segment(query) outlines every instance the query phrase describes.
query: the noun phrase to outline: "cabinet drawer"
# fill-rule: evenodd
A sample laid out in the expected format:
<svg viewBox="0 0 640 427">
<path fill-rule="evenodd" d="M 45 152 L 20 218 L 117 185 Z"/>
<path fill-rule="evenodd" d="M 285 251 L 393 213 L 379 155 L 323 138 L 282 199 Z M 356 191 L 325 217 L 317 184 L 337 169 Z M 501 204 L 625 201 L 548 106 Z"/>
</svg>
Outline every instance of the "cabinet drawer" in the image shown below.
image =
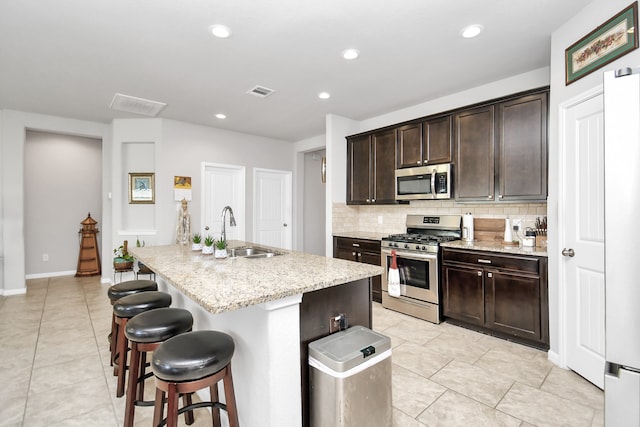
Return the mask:
<svg viewBox="0 0 640 427">
<path fill-rule="evenodd" d="M 507 255 L 498 255 L 493 253 L 476 251 L 453 250 L 444 248 L 443 253 L 443 262 L 449 262 L 469 264 L 480 266 L 505 269 L 539 274 L 539 259 L 534 257 L 530 257 Z"/>
<path fill-rule="evenodd" d="M 336 246 L 341 248 L 356 249 L 363 251 L 370 251 L 380 253 L 381 246 L 380 241 L 373 240 L 357 239 L 340 237 L 336 237 Z"/>
</svg>

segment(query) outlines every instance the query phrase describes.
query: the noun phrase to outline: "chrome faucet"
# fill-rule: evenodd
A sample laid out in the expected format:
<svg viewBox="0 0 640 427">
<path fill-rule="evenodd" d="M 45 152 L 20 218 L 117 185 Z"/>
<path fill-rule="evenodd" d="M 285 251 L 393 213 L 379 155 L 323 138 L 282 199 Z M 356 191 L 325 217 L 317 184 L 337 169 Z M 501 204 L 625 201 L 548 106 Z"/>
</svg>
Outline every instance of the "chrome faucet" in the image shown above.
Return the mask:
<svg viewBox="0 0 640 427">
<path fill-rule="evenodd" d="M 222 211 L 222 224 L 221 239 L 226 242 L 226 212 L 228 211 L 230 215 L 230 220 L 229 218 L 230 225 L 235 227 L 236 223 L 232 208 L 229 206 L 225 206 Z"/>
</svg>

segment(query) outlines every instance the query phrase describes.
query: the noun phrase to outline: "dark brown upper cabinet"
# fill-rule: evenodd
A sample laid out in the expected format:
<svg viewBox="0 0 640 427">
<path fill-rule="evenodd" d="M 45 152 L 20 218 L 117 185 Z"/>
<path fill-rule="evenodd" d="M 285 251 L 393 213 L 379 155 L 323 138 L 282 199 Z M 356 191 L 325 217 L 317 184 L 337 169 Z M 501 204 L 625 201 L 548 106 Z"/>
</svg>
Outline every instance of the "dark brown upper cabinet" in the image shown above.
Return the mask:
<svg viewBox="0 0 640 427">
<path fill-rule="evenodd" d="M 495 155 L 494 130 L 494 106 L 490 105 L 459 112 L 454 115 L 455 131 L 456 158 L 454 174 L 454 193 L 457 201 L 494 201 L 494 159 Z"/>
<path fill-rule="evenodd" d="M 502 201 L 525 200 L 546 200 L 547 194 L 547 93 L 540 93 L 497 104 L 497 123 L 498 153 L 497 157 L 498 195 L 498 200 Z"/>
<path fill-rule="evenodd" d="M 396 133 L 396 129 L 389 129 L 370 134 L 351 137 L 347 137 L 347 204 L 395 204 Z"/>
<path fill-rule="evenodd" d="M 423 122 L 405 125 L 398 128 L 398 149 L 399 167 L 403 168 L 442 163 L 450 163 L 452 159 L 452 146 L 451 115 L 431 118 Z"/>
<path fill-rule="evenodd" d="M 545 201 L 547 196 L 547 107 L 548 97 L 546 91 L 522 96 L 488 105 L 458 112 L 454 116 L 454 126 L 456 158 L 454 186 L 457 201 L 494 201 L 498 202 L 519 201 Z"/>
</svg>

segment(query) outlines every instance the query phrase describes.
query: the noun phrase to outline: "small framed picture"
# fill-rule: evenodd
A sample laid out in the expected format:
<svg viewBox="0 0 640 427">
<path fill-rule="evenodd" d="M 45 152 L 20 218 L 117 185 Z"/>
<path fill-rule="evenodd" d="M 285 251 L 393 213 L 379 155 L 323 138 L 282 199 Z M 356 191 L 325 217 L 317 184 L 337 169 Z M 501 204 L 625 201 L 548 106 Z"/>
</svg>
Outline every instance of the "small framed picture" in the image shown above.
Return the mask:
<svg viewBox="0 0 640 427">
<path fill-rule="evenodd" d="M 567 85 L 585 76 L 618 58 L 638 48 L 638 32 L 636 28 L 638 16 L 636 1 L 565 50 L 565 77 Z"/>
<path fill-rule="evenodd" d="M 155 204 L 155 198 L 154 173 L 129 173 L 129 204 Z"/>
</svg>

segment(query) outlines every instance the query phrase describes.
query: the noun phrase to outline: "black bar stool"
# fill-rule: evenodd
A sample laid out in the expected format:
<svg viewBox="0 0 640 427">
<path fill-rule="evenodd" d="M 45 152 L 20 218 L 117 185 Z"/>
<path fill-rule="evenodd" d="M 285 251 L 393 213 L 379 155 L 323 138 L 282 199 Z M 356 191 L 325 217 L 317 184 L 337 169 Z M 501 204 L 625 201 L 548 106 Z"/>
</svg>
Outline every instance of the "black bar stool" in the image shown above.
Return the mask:
<svg viewBox="0 0 640 427">
<path fill-rule="evenodd" d="M 192 330 L 193 318 L 189 311 L 181 308 L 158 308 L 137 315 L 128 321 L 125 328 L 125 335 L 131 345 L 131 351 L 127 386 L 124 427 L 133 427 L 135 406 L 153 406 L 153 401 L 144 402 L 144 390 L 145 380 L 153 376 L 152 372 L 146 373 L 147 359 L 147 353 L 155 351 L 161 343 L 172 337 Z M 193 412 L 191 411 L 185 415 L 187 424 L 193 424 Z M 185 406 L 192 403 L 187 398 L 191 395 L 185 395 Z"/>
<path fill-rule="evenodd" d="M 179 414 L 201 407 L 212 407 L 213 426 L 220 426 L 220 408 L 227 412 L 230 427 L 239 427 L 231 369 L 231 360 L 235 347 L 232 337 L 224 333 L 215 331 L 192 331 L 173 337 L 162 343 L 153 354 L 151 366 L 156 379 L 156 389 L 154 419 L 154 427 L 163 424 L 165 393 L 167 397 L 167 414 L 166 423 L 168 427 L 176 427 Z M 210 389 L 211 401 L 192 404 L 178 409 L 178 398 L 180 394 L 192 393 L 206 387 Z M 218 385 L 219 381 L 223 381 L 226 405 L 219 401 Z"/>
<path fill-rule="evenodd" d="M 124 395 L 125 374 L 127 367 L 128 341 L 124 333 L 128 320 L 141 313 L 158 308 L 170 307 L 172 300 L 171 295 L 167 293 L 158 291 L 147 291 L 123 297 L 116 301 L 113 307 L 113 312 L 115 316 L 115 322 L 117 326 L 117 332 L 115 336 L 116 346 L 115 354 L 113 363 L 118 378 L 116 396 L 120 397 Z"/>
<path fill-rule="evenodd" d="M 116 301 L 123 297 L 141 292 L 152 291 L 158 291 L 158 286 L 156 282 L 151 280 L 133 280 L 131 281 L 121 282 L 110 287 L 107 292 L 109 298 L 112 306 L 114 305 Z M 108 337 L 110 344 L 111 361 L 110 362 L 112 367 L 113 365 L 115 354 L 115 339 L 111 339 L 117 335 L 117 326 L 115 322 L 115 316 L 112 312 L 112 322 L 111 331 Z M 118 373 L 114 371 L 114 376 Z"/>
</svg>

